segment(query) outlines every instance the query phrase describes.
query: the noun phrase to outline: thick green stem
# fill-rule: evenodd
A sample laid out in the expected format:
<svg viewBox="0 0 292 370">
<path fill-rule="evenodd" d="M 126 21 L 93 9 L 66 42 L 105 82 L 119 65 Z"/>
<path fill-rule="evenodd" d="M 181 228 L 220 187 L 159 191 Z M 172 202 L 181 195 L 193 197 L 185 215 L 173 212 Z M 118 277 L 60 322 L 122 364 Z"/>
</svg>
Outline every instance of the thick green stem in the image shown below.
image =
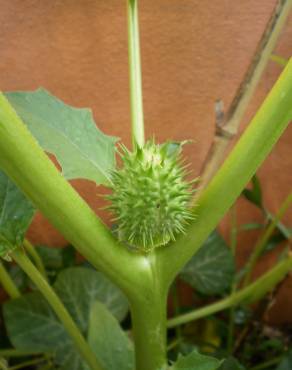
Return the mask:
<svg viewBox="0 0 292 370">
<path fill-rule="evenodd" d="M 260 299 L 284 278 L 286 274 L 292 270 L 292 256 L 289 256 L 288 258 L 280 262 L 257 280 L 253 283 L 246 287 L 217 302 L 204 307 L 168 320 L 168 328 L 176 327 L 177 325 L 181 325 L 215 313 L 239 304 L 240 302 L 252 303 Z"/>
<path fill-rule="evenodd" d="M 46 280 L 48 280 L 46 270 L 44 266 L 43 262 L 41 258 L 34 247 L 26 238 L 23 243 L 23 247 L 26 249 L 28 253 L 32 258 L 35 264 L 38 269 L 42 274 Z"/>
<path fill-rule="evenodd" d="M 166 363 L 166 312 L 167 290 L 161 285 L 160 272 L 157 268 L 155 252 L 147 256 L 147 262 L 150 268 L 148 275 L 144 275 L 145 282 L 144 289 L 140 293 L 130 297 L 130 303 L 135 346 L 136 367 L 135 370 L 160 370 Z"/>
<path fill-rule="evenodd" d="M 0 282 L 7 293 L 12 299 L 20 297 L 21 294 L 18 289 L 14 282 L 6 270 L 2 262 L 0 260 Z"/>
<path fill-rule="evenodd" d="M 166 295 L 153 290 L 154 291 L 149 290 L 149 294 L 141 301 L 137 300 L 135 303 L 131 304 L 131 311 L 135 345 L 136 370 L 160 370 L 166 363 Z"/>
<path fill-rule="evenodd" d="M 290 193 L 286 199 L 285 199 L 277 213 L 261 237 L 256 244 L 254 249 L 246 265 L 246 275 L 244 279 L 243 285 L 246 286 L 249 282 L 251 278 L 254 268 L 258 259 L 263 252 L 266 244 L 277 226 L 278 223 L 284 215 L 287 210 L 290 206 L 292 202 L 292 193 Z"/>
<path fill-rule="evenodd" d="M 96 357 L 92 351 L 88 344 L 84 338 L 61 301 L 48 283 L 30 260 L 21 249 L 17 249 L 11 252 L 11 256 L 15 261 L 21 268 L 27 274 L 43 295 L 50 305 L 62 323 L 75 344 L 76 348 L 80 354 L 92 370 L 103 370 L 101 366 L 98 362 Z"/>
<path fill-rule="evenodd" d="M 165 284 L 169 284 L 183 266 L 200 247 L 217 224 L 242 191 L 250 179 L 267 156 L 291 120 L 292 118 L 292 58 L 284 70 L 261 107 L 229 156 L 197 201 L 197 205 L 194 210 L 197 218 L 189 228 L 186 235 L 181 237 L 174 243 L 165 248 L 160 248 L 157 252 L 157 256 L 160 260 L 163 277 Z"/>
<path fill-rule="evenodd" d="M 144 143 L 144 129 L 143 106 L 142 83 L 141 63 L 140 56 L 139 26 L 138 17 L 138 0 L 127 0 L 128 22 L 128 38 L 129 60 L 130 88 L 131 121 L 132 127 L 132 135 L 133 147 L 137 146 L 142 147 Z"/>
</svg>

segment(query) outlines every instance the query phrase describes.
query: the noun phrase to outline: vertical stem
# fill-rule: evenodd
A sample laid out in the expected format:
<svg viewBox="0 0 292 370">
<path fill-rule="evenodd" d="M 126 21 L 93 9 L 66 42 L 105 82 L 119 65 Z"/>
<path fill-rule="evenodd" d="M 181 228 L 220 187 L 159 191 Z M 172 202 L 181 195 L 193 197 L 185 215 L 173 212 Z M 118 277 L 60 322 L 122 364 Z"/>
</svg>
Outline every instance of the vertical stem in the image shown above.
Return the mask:
<svg viewBox="0 0 292 370">
<path fill-rule="evenodd" d="M 237 222 L 236 203 L 232 206 L 231 211 L 231 231 L 230 246 L 234 259 L 236 254 L 237 240 Z M 235 324 L 234 326 L 235 311 L 236 307 L 232 306 L 229 313 L 228 333 L 227 342 L 227 347 L 228 353 L 232 353 L 233 342 L 234 336 L 234 332 Z M 237 283 L 235 278 L 234 278 L 232 283 L 231 290 L 231 295 L 233 295 L 236 291 L 237 287 Z"/>
<path fill-rule="evenodd" d="M 178 279 L 176 278 L 173 283 L 172 289 L 173 295 L 172 293 L 173 300 L 174 312 L 175 316 L 178 316 L 180 313 L 180 305 L 179 298 L 178 283 Z M 176 335 L 176 339 L 180 342 L 182 341 L 182 333 L 180 325 L 175 328 Z"/>
<path fill-rule="evenodd" d="M 38 288 L 50 305 L 62 323 L 75 344 L 77 349 L 84 360 L 88 364 L 90 369 L 95 370 L 102 370 L 102 367 L 98 364 L 97 359 L 82 335 L 77 326 L 61 301 L 54 291 L 48 283 L 30 260 L 21 249 L 15 249 L 11 254 L 11 256 L 16 262 L 30 278 Z"/>
<path fill-rule="evenodd" d="M 34 247 L 26 238 L 23 243 L 23 247 L 27 250 L 28 253 L 32 258 L 35 264 L 38 269 L 42 274 L 46 280 L 48 280 L 46 270 L 43 263 L 41 258 Z"/>
<path fill-rule="evenodd" d="M 7 293 L 12 299 L 20 297 L 21 294 L 20 293 L 17 287 L 6 270 L 2 262 L 0 260 L 0 282 Z"/>
<path fill-rule="evenodd" d="M 133 327 L 135 344 L 136 370 L 161 370 L 166 363 L 166 294 L 161 295 L 159 290 L 154 290 L 154 289 L 147 294 L 147 298 L 142 301 L 138 300 L 131 304 L 132 323 Z"/>
<path fill-rule="evenodd" d="M 128 38 L 129 60 L 130 88 L 131 121 L 132 129 L 132 135 L 133 147 L 142 147 L 144 144 L 144 129 L 143 106 L 142 83 L 140 52 L 139 32 L 138 13 L 138 6 L 137 4 L 138 0 L 127 0 L 128 22 Z"/>
</svg>

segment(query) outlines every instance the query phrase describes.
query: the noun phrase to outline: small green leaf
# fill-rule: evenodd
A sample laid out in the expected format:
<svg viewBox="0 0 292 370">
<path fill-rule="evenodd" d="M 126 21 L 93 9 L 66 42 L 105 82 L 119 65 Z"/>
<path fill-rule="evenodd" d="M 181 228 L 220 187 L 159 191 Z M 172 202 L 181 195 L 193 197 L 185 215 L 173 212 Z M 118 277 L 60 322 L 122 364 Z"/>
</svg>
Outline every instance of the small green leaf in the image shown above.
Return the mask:
<svg viewBox="0 0 292 370">
<path fill-rule="evenodd" d="M 22 244 L 25 234 L 32 220 L 35 210 L 31 203 L 11 180 L 0 170 L 0 257 L 4 257 L 14 248 Z"/>
<path fill-rule="evenodd" d="M 226 359 L 220 367 L 219 370 L 245 370 L 245 369 L 238 361 L 238 360 L 233 357 L 230 357 Z"/>
<path fill-rule="evenodd" d="M 233 255 L 223 239 L 217 232 L 213 232 L 204 244 L 200 249 L 185 266 L 181 272 L 180 277 L 201 293 L 210 295 L 223 293 L 231 285 L 235 271 L 235 265 Z"/>
<path fill-rule="evenodd" d="M 134 370 L 134 349 L 132 343 L 120 326 L 116 319 L 107 309 L 104 305 L 97 301 L 92 308 L 90 316 L 89 330 L 88 339 L 89 343 L 94 350 L 104 369 L 111 370 Z"/>
<path fill-rule="evenodd" d="M 94 181 L 98 184 L 108 185 L 110 182 L 110 173 L 115 165 L 115 144 L 117 138 L 103 134 L 96 126 L 90 109 L 78 109 L 67 105 L 43 89 L 39 89 L 33 92 L 14 92 L 6 93 L 5 95 L 23 121 L 27 124 L 28 128 L 38 141 L 44 150 L 55 155 L 62 168 L 63 174 L 67 179 L 83 178 Z"/>
<path fill-rule="evenodd" d="M 221 364 L 223 362 L 213 357 L 211 357 L 199 354 L 196 350 L 190 354 L 184 357 L 179 357 L 177 361 L 171 369 L 172 370 L 218 370 Z"/>
<path fill-rule="evenodd" d="M 263 209 L 262 196 L 262 192 L 260 183 L 258 178 L 256 175 L 252 177 L 251 184 L 252 185 L 251 189 L 244 189 L 242 193 L 245 198 L 258 207 L 262 209 Z"/>
</svg>

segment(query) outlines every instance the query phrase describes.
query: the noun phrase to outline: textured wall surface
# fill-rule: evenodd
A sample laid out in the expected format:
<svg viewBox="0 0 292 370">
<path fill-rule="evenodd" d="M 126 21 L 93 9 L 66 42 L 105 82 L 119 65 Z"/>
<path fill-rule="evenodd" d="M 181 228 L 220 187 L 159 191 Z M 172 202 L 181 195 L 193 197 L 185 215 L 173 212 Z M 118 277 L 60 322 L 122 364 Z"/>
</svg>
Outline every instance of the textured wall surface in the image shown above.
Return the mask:
<svg viewBox="0 0 292 370">
<path fill-rule="evenodd" d="M 157 140 L 171 139 L 180 140 L 192 138 L 195 142 L 187 148 L 187 154 L 193 165 L 194 174 L 197 174 L 214 136 L 214 101 L 219 98 L 228 106 L 242 78 L 275 4 L 275 0 L 214 0 L 210 2 L 195 0 L 140 0 L 141 39 L 146 132 L 148 137 L 155 133 Z M 30 0 L 0 0 L 0 85 L 2 90 L 33 90 L 41 85 L 71 105 L 92 107 L 98 126 L 107 133 L 118 136 L 125 142 L 129 143 L 129 114 L 126 15 L 125 0 L 52 0 L 48 1 Z M 264 198 L 270 210 L 275 211 L 291 188 L 292 179 L 291 162 L 292 127 L 283 136 L 258 174 L 264 184 Z M 64 241 L 42 216 L 38 215 L 30 230 L 30 236 L 33 241 L 63 246 Z M 242 125 L 242 130 L 280 73 L 280 67 L 270 62 Z M 277 312 L 281 311 L 281 321 L 292 320 L 291 278 L 280 291 L 278 304 L 271 311 L 273 320 L 277 320 Z M 277 53 L 286 58 L 292 53 L 292 17 L 290 17 L 278 43 Z M 74 185 L 99 213 L 100 203 L 96 197 L 100 190 L 90 183 L 74 181 Z M 242 200 L 239 222 L 262 219 L 257 211 Z M 251 233 L 242 240 L 239 255 L 239 264 L 247 257 L 256 238 L 256 233 Z M 266 258 L 260 272 L 272 264 L 275 258 L 271 255 Z M 292 223 L 292 211 L 285 216 L 285 221 Z M 227 221 L 221 227 L 227 237 Z"/>
</svg>

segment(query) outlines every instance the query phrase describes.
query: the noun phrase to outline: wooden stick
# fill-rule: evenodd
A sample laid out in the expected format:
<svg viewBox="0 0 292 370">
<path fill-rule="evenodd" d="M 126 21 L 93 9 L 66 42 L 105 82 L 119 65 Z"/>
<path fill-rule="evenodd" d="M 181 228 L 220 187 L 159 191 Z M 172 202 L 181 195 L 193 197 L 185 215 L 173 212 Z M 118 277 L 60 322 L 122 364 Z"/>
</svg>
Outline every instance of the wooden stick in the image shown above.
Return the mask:
<svg viewBox="0 0 292 370">
<path fill-rule="evenodd" d="M 216 129 L 215 136 L 205 160 L 201 171 L 199 191 L 196 194 L 196 199 L 202 189 L 206 186 L 222 163 L 226 153 L 229 144 L 238 132 L 239 125 L 245 113 L 249 103 L 252 97 L 278 39 L 292 6 L 292 0 L 278 0 L 277 4 L 273 12 L 260 41 L 257 47 L 253 58 L 230 106 L 226 114 L 223 113 L 223 103 L 220 101 L 217 102 L 215 107 L 216 113 Z"/>
</svg>

